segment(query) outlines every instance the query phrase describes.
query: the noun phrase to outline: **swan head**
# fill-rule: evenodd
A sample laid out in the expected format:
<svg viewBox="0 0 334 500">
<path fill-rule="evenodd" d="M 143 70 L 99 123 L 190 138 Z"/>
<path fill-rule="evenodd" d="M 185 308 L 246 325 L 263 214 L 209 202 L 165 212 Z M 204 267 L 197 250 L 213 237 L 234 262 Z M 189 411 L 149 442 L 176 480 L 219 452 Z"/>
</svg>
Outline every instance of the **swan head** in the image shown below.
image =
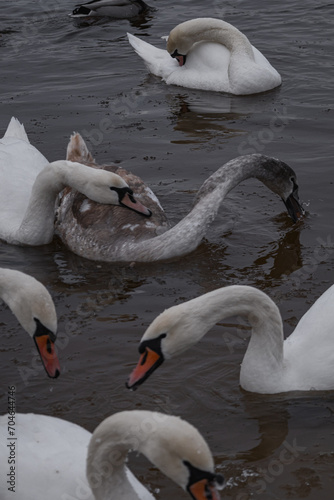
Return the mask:
<svg viewBox="0 0 334 500">
<path fill-rule="evenodd" d="M 131 374 L 125 386 L 132 390 L 136 390 L 165 360 L 180 354 L 192 346 L 195 345 L 210 327 L 203 319 L 199 310 L 194 301 L 189 301 L 170 308 L 166 310 L 156 317 L 147 329 L 142 338 L 138 348 L 140 357 L 137 365 Z"/>
<path fill-rule="evenodd" d="M 281 160 L 275 158 L 258 155 L 249 155 L 254 158 L 255 163 L 258 162 L 259 166 L 256 176 L 261 181 L 270 189 L 275 193 L 280 196 L 285 205 L 290 216 L 293 220 L 295 222 L 303 216 L 305 212 L 300 203 L 299 196 L 299 188 L 296 174 L 292 168 Z"/>
<path fill-rule="evenodd" d="M 100 169 L 95 169 L 93 170 L 89 167 L 85 167 L 90 169 L 94 175 L 89 183 L 87 183 L 83 192 L 87 197 L 99 203 L 118 205 L 125 207 L 147 217 L 151 216 L 152 212 L 135 198 L 133 191 L 123 179 L 119 175 Z"/>
<path fill-rule="evenodd" d="M 90 199 L 98 203 L 103 204 L 118 205 L 123 206 L 147 217 L 152 215 L 151 211 L 136 199 L 132 190 L 124 180 L 117 174 L 98 168 L 93 168 L 77 162 L 66 161 L 55 161 L 49 165 L 61 174 L 61 182 L 63 186 L 70 186 L 76 189 Z"/>
<path fill-rule="evenodd" d="M 215 473 L 213 458 L 207 443 L 195 427 L 178 417 L 145 410 L 133 410 L 116 413 L 104 420 L 95 430 L 90 441 L 87 458 L 87 478 L 96 497 L 107 498 L 115 483 L 118 467 L 127 461 L 127 454 L 129 450 L 141 453 L 155 466 L 163 473 L 191 495 L 194 500 L 220 500 L 218 490 L 223 487 L 224 479 L 222 475 Z M 101 470 L 112 471 L 111 476 L 97 477 Z M 117 459 L 116 465 L 111 461 Z"/>
<path fill-rule="evenodd" d="M 217 36 L 217 32 L 221 33 L 228 27 L 232 26 L 222 20 L 211 18 L 197 18 L 181 23 L 171 30 L 167 42 L 167 50 L 172 57 L 178 60 L 180 66 L 184 65 L 186 61 L 187 55 L 194 43 L 201 41 L 218 41 Z"/>
<path fill-rule="evenodd" d="M 60 364 L 55 349 L 55 344 L 57 332 L 57 318 L 54 303 L 49 293 L 41 283 L 32 277 L 18 271 L 10 270 L 1 270 L 1 275 L 7 276 L 6 290 L 2 293 L 2 297 L 15 315 L 21 325 L 34 340 L 36 346 L 47 374 L 50 378 L 57 378 L 60 373 Z"/>
<path fill-rule="evenodd" d="M 153 413 L 154 419 L 148 428 L 151 435 L 142 437 L 142 443 L 138 449 L 168 477 L 186 491 L 194 500 L 220 500 L 218 490 L 223 488 L 224 480 L 223 475 L 215 473 L 213 457 L 206 442 L 196 428 L 180 418 L 175 416 L 166 415 L 159 413 Z M 154 430 L 154 421 L 159 422 Z M 144 435 L 147 432 L 144 426 Z"/>
</svg>

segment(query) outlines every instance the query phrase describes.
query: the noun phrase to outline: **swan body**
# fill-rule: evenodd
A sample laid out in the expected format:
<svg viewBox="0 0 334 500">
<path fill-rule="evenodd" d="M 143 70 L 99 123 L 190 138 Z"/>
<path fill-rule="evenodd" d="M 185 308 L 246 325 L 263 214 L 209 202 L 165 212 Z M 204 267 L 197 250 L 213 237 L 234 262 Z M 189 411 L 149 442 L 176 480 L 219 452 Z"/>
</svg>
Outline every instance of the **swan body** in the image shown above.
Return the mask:
<svg viewBox="0 0 334 500">
<path fill-rule="evenodd" d="M 134 389 L 147 378 L 163 361 L 181 353 L 196 343 L 218 322 L 230 316 L 241 316 L 247 318 L 252 328 L 250 341 L 241 366 L 240 385 L 247 391 L 266 394 L 294 391 L 327 390 L 334 390 L 334 286 L 330 287 L 315 303 L 302 318 L 292 334 L 284 341 L 282 321 L 278 308 L 266 294 L 252 287 L 236 285 L 218 289 L 167 310 L 158 316 L 147 329 L 141 340 L 139 351 L 141 355 L 140 361 L 130 377 L 127 386 Z"/>
<path fill-rule="evenodd" d="M 281 84 L 281 77 L 261 52 L 251 45 L 247 37 L 232 25 L 222 20 L 210 18 L 198 18 L 181 23 L 170 32 L 167 43 L 167 50 L 157 48 L 128 33 L 129 42 L 137 53 L 143 60 L 148 70 L 153 74 L 159 77 L 168 84 L 172 84 L 194 89 L 225 92 L 237 95 L 244 95 L 253 94 L 270 90 Z"/>
<path fill-rule="evenodd" d="M 95 171 L 82 164 L 66 161 L 56 161 L 50 164 L 41 153 L 30 144 L 23 126 L 13 117 L 4 136 L 0 141 L 0 239 L 12 244 L 23 245 L 41 245 L 49 243 L 52 239 L 54 232 L 55 204 L 58 194 L 68 185 L 86 194 L 87 197 L 100 203 L 124 205 L 149 217 L 150 212 L 133 198 L 132 192 L 122 178 L 110 172 Z"/>
<path fill-rule="evenodd" d="M 116 19 L 131 18 L 143 13 L 143 12 L 149 8 L 142 0 L 94 0 L 89 2 L 78 5 L 74 10 L 70 16 L 75 18 L 103 16 L 107 16 Z"/>
<path fill-rule="evenodd" d="M 199 488 L 192 498 L 199 500 L 206 500 L 205 487 L 211 494 L 212 500 L 219 500 L 220 496 L 216 488 L 222 485 L 223 477 L 214 473 L 214 462 L 207 444 L 195 428 L 179 418 L 155 412 L 135 410 L 117 413 L 105 419 L 91 434 L 80 426 L 58 418 L 35 414 L 16 414 L 16 432 L 19 439 L 19 450 L 16 468 L 18 472 L 15 496 L 21 500 L 56 500 L 68 498 L 84 498 L 88 500 L 154 500 L 153 496 L 136 478 L 125 464 L 129 450 L 136 451 L 143 454 L 166 475 L 191 494 Z M 6 441 L 8 418 L 6 414 L 0 418 L 0 428 L 2 443 Z M 13 492 L 7 490 L 7 484 L 1 491 L 1 500 L 12 500 Z M 0 456 L 5 464 L 5 445 L 0 450 Z M 202 486 L 196 483 L 202 478 Z"/>
<path fill-rule="evenodd" d="M 15 270 L 0 268 L 0 297 L 8 306 L 17 318 L 21 325 L 34 340 L 44 366 L 49 377 L 53 378 L 57 378 L 60 373 L 59 361 L 55 349 L 54 343 L 56 339 L 57 325 L 57 318 L 54 303 L 48 291 L 41 283 L 31 276 Z"/>
<path fill-rule="evenodd" d="M 221 167 L 207 179 L 198 192 L 193 209 L 175 227 L 170 227 L 165 214 L 154 194 L 139 178 L 121 168 L 107 166 L 121 176 L 135 188 L 138 199 L 153 212 L 150 219 L 145 219 L 134 213 L 128 213 L 125 221 L 118 206 L 103 206 L 90 202 L 82 195 L 70 190 L 66 190 L 58 210 L 57 230 L 63 242 L 75 253 L 94 260 L 105 261 L 125 261 L 150 262 L 171 259 L 187 254 L 196 249 L 205 235 L 208 227 L 215 217 L 227 193 L 242 181 L 251 177 L 255 177 L 280 196 L 287 205 L 288 210 L 294 221 L 304 213 L 298 202 L 298 187 L 295 173 L 291 168 L 281 161 L 261 155 L 255 154 L 240 157 L 230 161 Z M 76 133 L 70 140 L 67 158 L 98 168 L 80 135 Z"/>
</svg>

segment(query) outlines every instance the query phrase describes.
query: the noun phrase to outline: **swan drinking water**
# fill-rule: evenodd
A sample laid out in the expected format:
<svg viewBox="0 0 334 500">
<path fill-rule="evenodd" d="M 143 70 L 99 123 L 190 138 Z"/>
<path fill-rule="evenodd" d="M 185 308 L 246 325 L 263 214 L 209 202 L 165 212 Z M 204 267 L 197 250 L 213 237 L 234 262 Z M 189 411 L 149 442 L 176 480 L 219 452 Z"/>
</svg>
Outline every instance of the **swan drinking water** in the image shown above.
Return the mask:
<svg viewBox="0 0 334 500">
<path fill-rule="evenodd" d="M 247 37 L 232 25 L 222 20 L 210 18 L 198 18 L 181 23 L 170 32 L 167 43 L 167 50 L 157 48 L 128 33 L 129 42 L 137 53 L 143 60 L 148 70 L 153 74 L 160 77 L 167 83 L 189 88 L 225 92 L 240 95 L 253 94 L 270 90 L 281 84 L 281 77 L 261 52 L 251 45 Z"/>
<path fill-rule="evenodd" d="M 205 235 L 210 224 L 215 218 L 227 194 L 242 181 L 252 177 L 256 178 L 281 197 L 284 202 L 291 217 L 295 222 L 304 212 L 299 203 L 296 173 L 286 164 L 280 160 L 258 154 L 239 157 L 229 161 L 209 177 L 198 191 L 193 208 L 179 223 L 171 227 L 157 198 L 141 179 L 121 168 L 111 166 L 103 167 L 112 170 L 124 178 L 135 189 L 137 198 L 151 210 L 152 215 L 149 219 L 140 217 L 137 213 L 128 211 L 125 218 L 125 213 L 117 206 L 97 204 L 88 200 L 81 194 L 69 189 L 65 190 L 58 212 L 57 230 L 63 242 L 75 253 L 90 259 L 109 262 L 118 261 L 126 261 L 149 262 L 165 260 L 185 255 L 196 249 Z M 75 134 L 71 138 L 68 148 L 67 159 L 89 165 L 95 169 L 99 168 L 89 152 L 80 134 Z"/>
<path fill-rule="evenodd" d="M 54 304 L 49 293 L 43 285 L 34 278 L 24 273 L 15 270 L 0 268 L 0 297 L 8 306 L 17 318 L 21 325 L 34 340 L 35 343 L 48 376 L 52 378 L 57 378 L 60 373 L 59 361 L 55 349 L 54 343 L 56 339 L 57 325 L 57 318 Z"/>
<path fill-rule="evenodd" d="M 214 472 L 214 462 L 207 443 L 195 428 L 180 418 L 155 412 L 137 410 L 117 413 L 105 419 L 95 430 L 93 435 L 78 425 L 58 418 L 43 415 L 29 414 L 16 414 L 16 431 L 19 441 L 19 452 L 17 456 L 17 469 L 18 473 L 14 497 L 20 500 L 59 500 L 65 499 L 106 500 L 154 500 L 153 495 L 139 482 L 126 465 L 128 452 L 132 450 L 143 454 L 166 475 L 186 491 L 194 500 L 221 499 L 217 490 L 223 485 L 223 477 Z M 6 415 L 0 418 L 0 435 L 4 444 L 6 439 L 8 419 Z M 2 500 L 12 500 L 13 492 L 8 490 L 4 480 L 4 486 L 0 490 Z M 1 463 L 5 463 L 5 454 L 8 450 L 4 445 L 0 450 Z"/>
<path fill-rule="evenodd" d="M 23 245 L 43 245 L 51 242 L 54 232 L 55 205 L 58 194 L 68 185 L 85 194 L 88 198 L 100 203 L 120 205 L 128 208 L 146 216 L 150 216 L 152 212 L 134 199 L 132 191 L 123 179 L 118 175 L 100 170 L 94 170 L 77 162 L 63 161 L 48 162 L 44 156 L 29 143 L 24 127 L 13 117 L 4 136 L 0 141 L 0 239 L 12 244 Z"/>
<path fill-rule="evenodd" d="M 271 394 L 291 391 L 334 390 L 334 286 L 330 287 L 315 303 L 302 318 L 291 335 L 284 341 L 283 333 L 282 318 L 276 305 L 266 294 L 252 287 L 235 285 L 215 290 L 187 302 L 174 306 L 160 314 L 147 329 L 140 342 L 139 351 L 141 355 L 139 363 L 128 380 L 127 387 L 134 389 L 148 378 L 163 361 L 181 353 L 196 343 L 218 322 L 230 316 L 243 316 L 248 320 L 252 329 L 250 341 L 241 366 L 240 379 L 240 386 L 248 391 L 266 394 Z"/>
</svg>

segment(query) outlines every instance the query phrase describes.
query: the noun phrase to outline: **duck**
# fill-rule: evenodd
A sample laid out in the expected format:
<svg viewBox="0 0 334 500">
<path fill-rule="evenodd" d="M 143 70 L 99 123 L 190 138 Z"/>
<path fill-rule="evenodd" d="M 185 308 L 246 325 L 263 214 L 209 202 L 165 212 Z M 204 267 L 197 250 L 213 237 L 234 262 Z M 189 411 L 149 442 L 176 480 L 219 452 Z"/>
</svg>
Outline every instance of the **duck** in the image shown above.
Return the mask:
<svg viewBox="0 0 334 500">
<path fill-rule="evenodd" d="M 233 285 L 214 290 L 193 299 L 170 308 L 160 314 L 147 329 L 139 344 L 140 361 L 128 379 L 127 385 L 128 389 L 135 389 L 149 377 L 165 360 L 180 354 L 195 344 L 218 322 L 228 317 L 235 316 L 246 318 L 251 326 L 251 337 L 241 365 L 240 374 L 240 387 L 249 392 L 263 394 L 287 393 L 293 391 L 317 391 L 334 389 L 334 336 L 333 332 L 334 318 L 334 285 L 324 292 L 300 320 L 292 334 L 284 341 L 282 318 L 278 308 L 268 295 L 256 288 L 244 285 Z"/>
<path fill-rule="evenodd" d="M 281 85 L 282 81 L 281 76 L 261 52 L 252 45 L 246 36 L 230 23 L 219 19 L 203 17 L 189 20 L 182 23 L 173 28 L 167 37 L 167 45 L 166 50 L 158 48 L 129 33 L 127 34 L 129 42 L 136 52 L 143 60 L 149 72 L 159 77 L 168 85 L 177 85 L 182 87 L 227 93 L 237 95 L 246 95 L 255 94 L 271 90 Z"/>
<path fill-rule="evenodd" d="M 14 314 L 24 330 L 32 337 L 34 341 L 47 375 L 51 378 L 57 378 L 60 374 L 60 363 L 55 348 L 55 343 L 57 335 L 57 317 L 54 303 L 49 292 L 44 285 L 33 277 L 23 272 L 7 268 L 0 268 L 0 298 L 4 301 Z"/>
<path fill-rule="evenodd" d="M 64 419 L 33 413 L 16 415 L 16 431 L 19 438 L 19 454 L 17 454 L 17 469 L 19 475 L 17 479 L 15 493 L 20 500 L 44 500 L 46 492 L 48 500 L 58 500 L 62 498 L 85 498 L 85 500 L 154 500 L 154 496 L 139 481 L 127 466 L 127 456 L 130 451 L 141 453 L 155 466 L 196 500 L 220 500 L 219 492 L 224 482 L 222 475 L 215 473 L 213 457 L 206 442 L 197 429 L 185 420 L 175 416 L 144 410 L 129 410 L 110 415 L 99 424 L 92 434 L 82 427 Z M 0 427 L 3 440 L 7 438 L 8 417 L 5 415 L 0 418 Z M 13 495 L 4 481 L 1 490 L 1 500 L 10 500 Z M 2 447 L 0 451 L 4 463 L 8 448 Z"/>
<path fill-rule="evenodd" d="M 65 188 L 58 210 L 56 225 L 57 233 L 63 242 L 73 253 L 92 260 L 108 262 L 154 262 L 179 258 L 190 253 L 197 248 L 217 214 L 220 206 L 229 192 L 242 181 L 254 176 L 282 198 L 291 217 L 295 223 L 305 213 L 299 201 L 297 177 L 293 169 L 281 160 L 259 154 L 252 154 L 235 158 L 222 166 L 205 181 L 198 192 L 191 210 L 179 223 L 171 227 L 161 204 L 150 188 L 137 176 L 123 168 L 110 165 L 101 166 L 116 173 L 123 178 L 135 189 L 137 199 L 153 213 L 150 218 L 142 218 L 132 211 L 125 216 L 118 206 L 97 204 L 69 188 Z M 67 151 L 67 160 L 78 161 L 93 168 L 101 168 L 95 161 L 80 134 L 75 133 L 71 136 Z"/>
<path fill-rule="evenodd" d="M 68 185 L 86 194 L 88 198 L 100 203 L 113 204 L 128 208 L 148 217 L 151 215 L 150 211 L 139 203 L 133 196 L 133 192 L 122 178 L 112 173 L 101 170 L 97 171 L 78 163 L 61 160 L 50 163 L 45 158 L 29 141 L 23 125 L 13 116 L 0 143 L 0 239 L 10 244 L 36 246 L 50 243 L 53 239 L 56 202 L 59 193 Z"/>
<path fill-rule="evenodd" d="M 86 3 L 78 4 L 70 16 L 74 18 L 91 17 L 99 17 L 104 16 L 111 17 L 115 19 L 120 19 L 131 18 L 141 14 L 150 8 L 143 0 L 93 0 Z"/>
</svg>

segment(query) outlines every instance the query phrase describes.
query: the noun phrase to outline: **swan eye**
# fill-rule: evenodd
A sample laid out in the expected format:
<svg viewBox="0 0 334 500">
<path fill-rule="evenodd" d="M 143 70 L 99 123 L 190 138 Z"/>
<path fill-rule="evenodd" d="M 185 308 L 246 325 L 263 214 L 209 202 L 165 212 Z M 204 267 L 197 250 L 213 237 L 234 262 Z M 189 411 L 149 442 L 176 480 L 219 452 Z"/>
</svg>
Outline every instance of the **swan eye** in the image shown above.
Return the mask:
<svg viewBox="0 0 334 500">
<path fill-rule="evenodd" d="M 119 201 L 121 202 L 125 195 L 128 194 L 129 198 L 130 196 L 131 201 L 135 203 L 135 201 L 133 197 L 133 191 L 128 187 L 124 187 L 120 188 L 112 186 L 111 188 L 110 186 L 110 190 L 115 191 L 118 195 Z"/>
<path fill-rule="evenodd" d="M 204 490 L 207 500 L 213 500 L 212 492 L 211 488 L 213 487 L 218 489 L 222 489 L 224 484 L 224 477 L 220 474 L 212 473 L 208 471 L 202 470 L 194 466 L 188 461 L 184 460 L 183 463 L 187 468 L 189 472 L 189 476 L 187 488 L 187 491 L 193 496 L 191 492 L 192 488 L 196 483 L 205 482 Z"/>
<path fill-rule="evenodd" d="M 299 190 L 298 189 L 298 185 L 295 178 L 293 177 L 291 177 L 290 180 L 292 182 L 293 186 L 293 191 Z"/>
</svg>

